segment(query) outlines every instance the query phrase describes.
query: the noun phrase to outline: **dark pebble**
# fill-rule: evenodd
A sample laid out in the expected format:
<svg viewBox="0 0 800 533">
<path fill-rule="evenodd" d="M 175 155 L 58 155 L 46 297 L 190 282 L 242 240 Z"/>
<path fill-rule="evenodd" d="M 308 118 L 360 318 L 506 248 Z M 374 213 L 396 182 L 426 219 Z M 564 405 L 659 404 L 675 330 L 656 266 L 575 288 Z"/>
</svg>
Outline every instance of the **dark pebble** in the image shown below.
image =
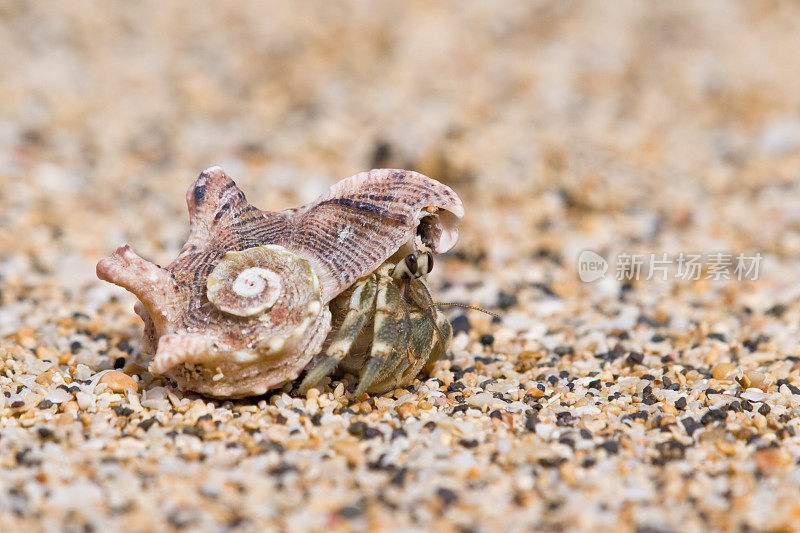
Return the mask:
<svg viewBox="0 0 800 533">
<path fill-rule="evenodd" d="M 480 337 L 480 340 L 481 344 L 487 347 L 491 347 L 495 341 L 495 339 L 493 335 L 489 334 L 485 334 Z"/>
<path fill-rule="evenodd" d="M 612 350 L 605 355 L 608 360 L 613 361 L 622 357 L 625 355 L 625 350 L 621 343 L 615 346 Z"/>
<path fill-rule="evenodd" d="M 366 423 L 362 421 L 358 421 L 353 423 L 349 426 L 348 431 L 351 435 L 355 436 L 360 437 L 364 436 L 366 432 L 368 427 Z"/>
<path fill-rule="evenodd" d="M 285 447 L 279 443 L 269 440 L 258 441 L 258 446 L 259 450 L 263 453 L 276 452 L 280 454 L 285 451 Z"/>
<path fill-rule="evenodd" d="M 786 311 L 788 306 L 782 304 L 778 304 L 766 310 L 766 314 L 774 316 L 780 319 Z"/>
<path fill-rule="evenodd" d="M 658 401 L 658 400 L 652 392 L 644 392 L 642 398 L 642 402 L 646 405 L 653 405 L 659 402 Z"/>
<path fill-rule="evenodd" d="M 371 168 L 387 168 L 390 162 L 392 153 L 392 149 L 390 144 L 382 140 L 379 140 L 374 143 L 370 164 Z"/>
<path fill-rule="evenodd" d="M 191 435 L 202 439 L 204 434 L 204 430 L 200 427 L 196 425 L 191 426 L 186 426 L 182 429 L 184 434 Z"/>
<path fill-rule="evenodd" d="M 703 425 L 707 425 L 714 422 L 719 421 L 725 420 L 727 416 L 727 412 L 722 409 L 709 409 L 706 413 L 701 416 L 700 423 Z"/>
<path fill-rule="evenodd" d="M 447 391 L 450 392 L 459 392 L 465 389 L 465 385 L 462 382 L 458 381 L 454 381 L 447 387 Z"/>
<path fill-rule="evenodd" d="M 681 424 L 683 425 L 685 430 L 689 436 L 692 436 L 694 432 L 698 429 L 702 427 L 693 417 L 688 417 L 681 420 Z"/>
<path fill-rule="evenodd" d="M 562 426 L 567 426 L 571 424 L 574 420 L 574 418 L 570 412 L 566 411 L 563 411 L 556 414 L 557 421 L 557 425 Z"/>
<path fill-rule="evenodd" d="M 753 434 L 755 435 L 752 435 L 746 439 L 746 444 L 750 445 L 753 444 L 760 442 L 762 439 L 761 435 L 757 434 Z"/>
<path fill-rule="evenodd" d="M 544 457 L 538 460 L 540 465 L 546 468 L 554 468 L 559 466 L 563 463 L 567 461 L 567 459 L 562 457 Z"/>
<path fill-rule="evenodd" d="M 461 332 L 468 333 L 472 328 L 470 323 L 466 315 L 462 314 L 455 317 L 451 322 L 453 333 L 454 336 Z"/>
<path fill-rule="evenodd" d="M 769 414 L 771 410 L 771 409 L 768 404 L 763 404 L 759 407 L 758 412 L 761 414 L 765 416 Z"/>
<path fill-rule="evenodd" d="M 391 478 L 390 483 L 395 486 L 401 486 L 404 484 L 405 480 L 408 470 L 405 466 L 396 472 Z"/>
<path fill-rule="evenodd" d="M 52 401 L 44 399 L 36 406 L 40 409 L 48 409 L 54 405 Z"/>
<path fill-rule="evenodd" d="M 141 421 L 138 426 L 139 427 L 143 429 L 143 431 L 148 431 L 151 426 L 157 422 L 157 419 L 155 417 L 145 420 Z"/>
<path fill-rule="evenodd" d="M 368 427 L 364 434 L 364 439 L 371 439 L 382 435 L 381 431 L 374 427 Z"/>
<path fill-rule="evenodd" d="M 116 348 L 129 354 L 133 352 L 133 349 L 130 344 L 127 340 L 121 340 L 116 344 Z"/>
<path fill-rule="evenodd" d="M 446 508 L 454 504 L 458 501 L 458 495 L 453 491 L 443 487 L 437 488 L 436 494 L 440 499 L 444 507 Z"/>
<path fill-rule="evenodd" d="M 359 517 L 363 513 L 363 509 L 359 506 L 347 506 L 338 510 L 337 513 L 340 516 L 347 519 L 353 519 Z"/>
<path fill-rule="evenodd" d="M 609 440 L 602 443 L 597 447 L 606 450 L 610 454 L 617 454 L 619 450 L 619 446 L 618 442 L 613 441 Z"/>
<path fill-rule="evenodd" d="M 500 292 L 498 295 L 497 307 L 502 310 L 506 310 L 514 306 L 518 303 L 518 299 L 516 295 L 511 293 Z"/>
<path fill-rule="evenodd" d="M 403 437 L 404 438 L 408 436 L 406 431 L 402 428 L 398 427 L 400 428 L 394 428 L 391 435 L 391 439 L 394 440 L 394 439 Z"/>
<path fill-rule="evenodd" d="M 286 461 L 282 461 L 282 462 L 268 471 L 270 475 L 279 477 L 293 471 L 297 471 L 298 469 L 295 465 L 287 463 Z M 238 443 L 228 443 L 231 444 L 240 444 Z"/>
<path fill-rule="evenodd" d="M 663 459 L 681 459 L 684 455 L 686 446 L 675 439 L 671 439 L 657 444 L 656 448 Z"/>
<path fill-rule="evenodd" d="M 466 412 L 468 408 L 468 406 L 464 404 L 460 404 L 453 407 L 452 411 L 452 415 L 460 412 Z"/>
<path fill-rule="evenodd" d="M 631 352 L 626 359 L 626 364 L 633 365 L 640 364 L 643 362 L 644 354 L 637 352 Z"/>
<path fill-rule="evenodd" d="M 117 358 L 116 358 L 113 365 L 114 369 L 122 369 L 125 365 L 127 360 L 123 357 L 119 357 Z"/>
<path fill-rule="evenodd" d="M 133 410 L 127 407 L 117 406 L 112 406 L 112 409 L 118 417 L 119 416 L 123 417 L 130 416 L 134 412 Z"/>
<path fill-rule="evenodd" d="M 745 347 L 751 352 L 757 351 L 758 347 L 758 343 L 759 345 L 758 339 L 748 339 L 744 341 L 743 340 L 742 345 Z"/>
<path fill-rule="evenodd" d="M 24 448 L 24 449 L 16 453 L 15 457 L 18 464 L 25 466 L 33 466 L 40 465 L 41 461 L 31 456 L 32 452 L 31 448 Z"/>
</svg>

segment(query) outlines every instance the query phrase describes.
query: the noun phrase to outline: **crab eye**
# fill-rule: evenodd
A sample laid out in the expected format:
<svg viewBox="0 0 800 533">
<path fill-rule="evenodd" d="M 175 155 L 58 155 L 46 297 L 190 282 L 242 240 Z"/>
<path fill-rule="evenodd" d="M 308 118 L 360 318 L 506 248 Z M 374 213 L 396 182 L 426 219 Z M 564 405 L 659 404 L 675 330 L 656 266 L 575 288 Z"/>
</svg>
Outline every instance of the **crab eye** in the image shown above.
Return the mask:
<svg viewBox="0 0 800 533">
<path fill-rule="evenodd" d="M 413 253 L 406 256 L 403 260 L 398 262 L 391 274 L 394 279 L 414 279 L 419 277 L 419 267 L 417 254 Z"/>
<path fill-rule="evenodd" d="M 426 271 L 422 273 L 424 275 L 429 273 L 433 270 L 434 260 L 432 252 L 428 251 L 426 253 L 427 260 L 426 267 Z"/>
<path fill-rule="evenodd" d="M 411 253 L 407 256 L 404 261 L 405 261 L 406 267 L 412 276 L 416 275 L 418 271 L 418 262 L 416 254 Z"/>
</svg>

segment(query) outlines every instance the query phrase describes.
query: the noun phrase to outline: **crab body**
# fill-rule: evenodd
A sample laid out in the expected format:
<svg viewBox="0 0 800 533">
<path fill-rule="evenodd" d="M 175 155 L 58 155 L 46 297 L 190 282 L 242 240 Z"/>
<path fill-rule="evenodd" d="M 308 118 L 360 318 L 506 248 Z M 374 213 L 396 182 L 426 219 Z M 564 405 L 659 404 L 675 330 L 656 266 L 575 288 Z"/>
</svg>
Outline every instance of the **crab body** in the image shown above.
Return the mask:
<svg viewBox="0 0 800 533">
<path fill-rule="evenodd" d="M 438 311 L 421 276 L 405 275 L 408 260 L 416 261 L 417 254 L 413 253 L 398 261 L 390 259 L 373 273 L 361 279 L 331 302 L 330 307 L 333 318 L 332 332 L 326 340 L 324 350 L 311 362 L 311 368 L 299 389 L 304 392 L 336 368 L 359 376 L 356 397 L 364 392 L 381 393 L 409 385 L 423 369 L 428 369 L 443 355 L 451 336 L 451 326 L 445 317 Z"/>
<path fill-rule="evenodd" d="M 401 254 L 421 243 L 436 254 L 453 247 L 463 209 L 460 198 L 449 188 L 416 172 L 384 169 L 365 172 L 342 180 L 311 204 L 279 212 L 264 212 L 250 205 L 236 185 L 219 167 L 204 170 L 187 192 L 191 235 L 173 262 L 162 268 L 141 258 L 126 245 L 97 264 L 97 277 L 124 287 L 139 297 L 135 310 L 146 324 L 142 352 L 154 354 L 150 367 L 152 372 L 172 378 L 180 388 L 218 397 L 239 397 L 261 394 L 297 378 L 316 354 L 331 354 L 340 339 L 352 338 L 349 308 L 358 292 L 359 328 L 348 350 L 337 360 L 350 368 L 366 356 L 357 349 L 360 343 L 368 345 L 371 354 L 386 354 L 382 365 L 367 365 L 375 375 L 367 387 L 371 391 L 385 390 L 413 378 L 422 366 L 416 362 L 438 356 L 449 337 L 421 279 L 391 277 L 398 265 L 407 268 Z M 413 359 L 414 365 L 394 365 L 397 352 Z M 375 341 L 364 341 L 365 331 L 371 331 Z M 406 344 L 426 347 L 420 350 L 404 349 Z M 376 288 L 372 303 L 368 303 L 372 286 Z"/>
</svg>

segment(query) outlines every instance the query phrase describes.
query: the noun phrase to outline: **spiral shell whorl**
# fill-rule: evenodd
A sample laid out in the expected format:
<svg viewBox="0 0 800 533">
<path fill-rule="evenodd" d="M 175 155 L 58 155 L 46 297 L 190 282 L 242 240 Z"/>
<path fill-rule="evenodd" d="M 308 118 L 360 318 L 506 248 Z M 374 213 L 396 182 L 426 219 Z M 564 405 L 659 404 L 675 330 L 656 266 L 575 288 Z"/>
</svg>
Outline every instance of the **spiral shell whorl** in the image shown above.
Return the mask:
<svg viewBox="0 0 800 533">
<path fill-rule="evenodd" d="M 318 283 L 306 260 L 299 258 L 281 246 L 273 245 L 264 245 L 240 251 L 227 252 L 225 256 L 215 267 L 208 277 L 206 285 L 208 299 L 219 310 L 230 315 L 245 318 L 260 314 L 275 305 L 279 298 L 293 292 L 293 288 L 283 286 L 287 271 L 305 270 L 307 274 L 306 279 L 313 286 L 306 288 L 314 291 Z"/>
</svg>

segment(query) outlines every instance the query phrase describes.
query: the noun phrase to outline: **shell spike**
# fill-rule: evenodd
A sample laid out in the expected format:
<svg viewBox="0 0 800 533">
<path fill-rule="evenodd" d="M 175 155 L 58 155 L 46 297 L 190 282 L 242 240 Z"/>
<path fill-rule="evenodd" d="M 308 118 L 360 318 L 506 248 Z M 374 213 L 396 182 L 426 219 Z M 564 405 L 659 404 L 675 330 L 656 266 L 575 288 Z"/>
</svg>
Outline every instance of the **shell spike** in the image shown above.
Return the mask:
<svg viewBox="0 0 800 533">
<path fill-rule="evenodd" d="M 186 198 L 190 220 L 190 237 L 189 242 L 207 240 L 216 225 L 223 225 L 234 219 L 236 215 L 249 205 L 244 194 L 230 177 L 219 166 L 213 166 L 203 171 L 187 191 Z"/>
<path fill-rule="evenodd" d="M 158 316 L 168 312 L 176 301 L 177 289 L 172 277 L 168 271 L 140 257 L 127 244 L 120 247 L 111 255 L 99 261 L 96 267 L 97 276 L 102 280 L 110 282 L 126 289 L 135 295 L 144 305 L 152 316 Z"/>
</svg>

